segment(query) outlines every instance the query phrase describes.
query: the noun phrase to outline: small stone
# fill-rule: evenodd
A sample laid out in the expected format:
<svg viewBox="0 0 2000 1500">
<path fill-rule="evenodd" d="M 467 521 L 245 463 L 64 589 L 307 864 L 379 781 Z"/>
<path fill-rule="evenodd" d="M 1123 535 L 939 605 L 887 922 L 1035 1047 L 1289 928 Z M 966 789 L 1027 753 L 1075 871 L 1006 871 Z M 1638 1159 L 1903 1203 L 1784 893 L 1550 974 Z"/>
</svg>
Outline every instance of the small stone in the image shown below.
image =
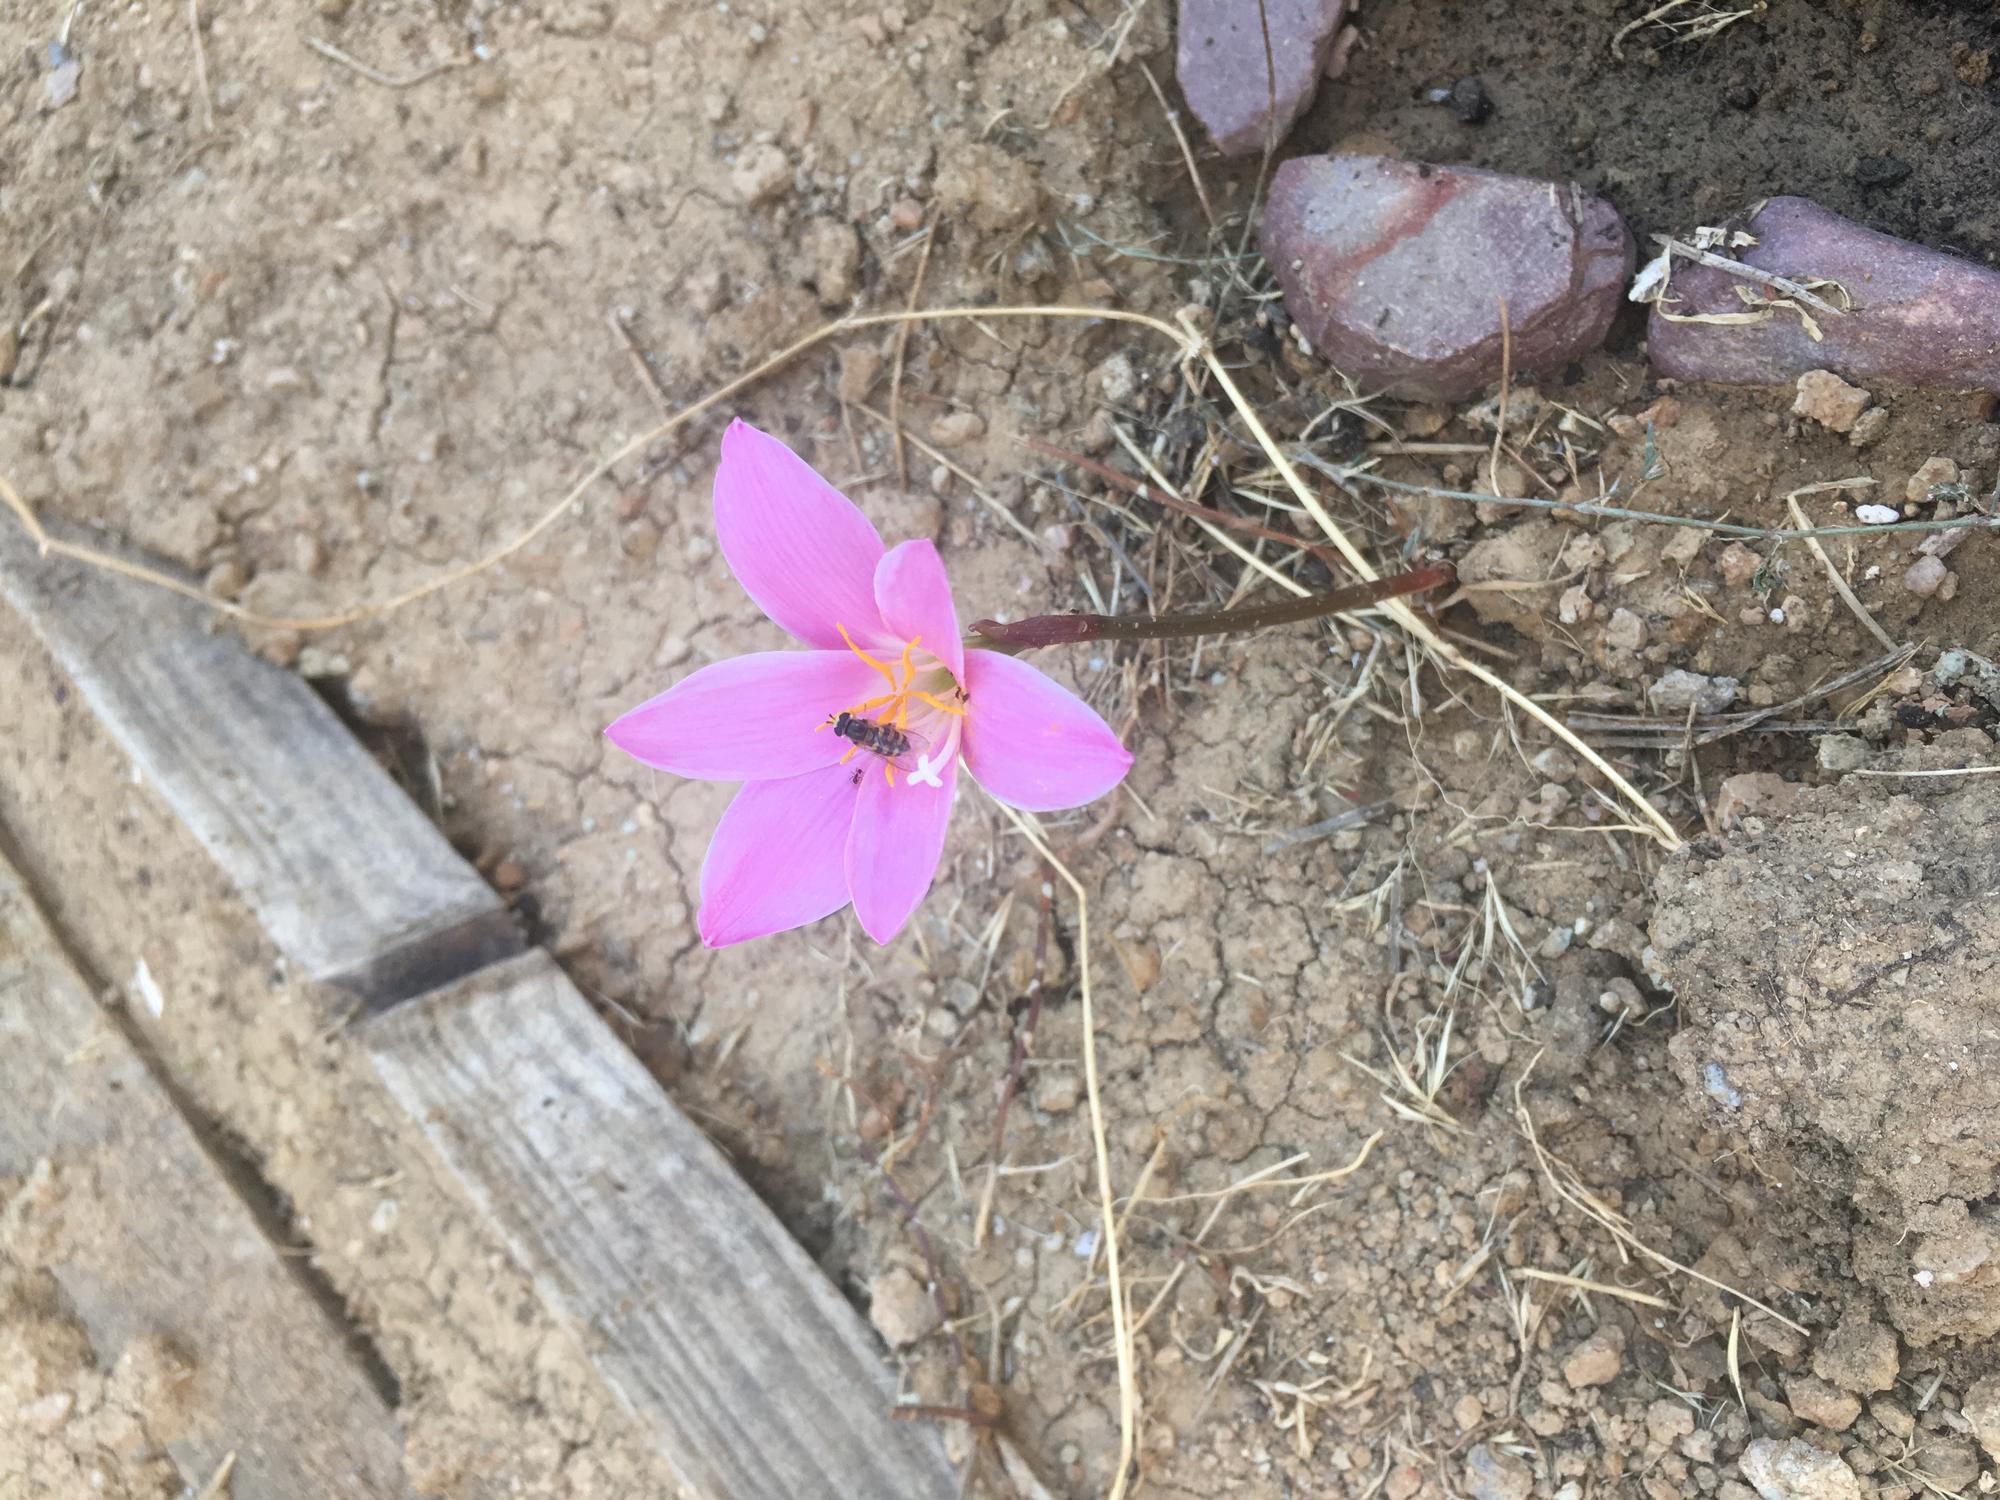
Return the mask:
<svg viewBox="0 0 2000 1500">
<path fill-rule="evenodd" d="M 1763 566 L 1763 558 L 1739 542 L 1732 542 L 1724 547 L 1717 560 L 1718 570 L 1725 585 L 1733 588 L 1743 586 L 1752 581 Z"/>
<path fill-rule="evenodd" d="M 1961 1414 L 1970 1424 L 1974 1435 L 1990 1459 L 2000 1460 L 2000 1376 L 1989 1375 L 1976 1382 L 1966 1391 L 1961 1404 Z M 1878 1422 L 1884 1420 L 1876 1409 L 1889 1403 L 1878 1401 L 1871 1405 L 1871 1411 L 1876 1413 Z"/>
<path fill-rule="evenodd" d="M 1425 1473 L 1414 1465 L 1403 1462 L 1390 1470 L 1384 1483 L 1383 1492 L 1387 1500 L 1412 1500 L 1423 1488 Z"/>
<path fill-rule="evenodd" d="M 821 303 L 839 306 L 848 303 L 855 294 L 862 251 L 861 243 L 852 225 L 842 220 L 822 219 L 811 226 L 803 237 L 802 248 L 814 268 L 813 283 Z"/>
<path fill-rule="evenodd" d="M 1693 1409 L 1686 1402 L 1664 1397 L 1653 1401 L 1647 1408 L 1646 1426 L 1649 1439 L 1662 1446 L 1670 1445 L 1695 1430 L 1696 1424 Z"/>
<path fill-rule="evenodd" d="M 502 103 L 507 95 L 505 79 L 496 67 L 480 67 L 475 73 L 471 89 L 475 103 L 480 106 L 490 108 Z M 348 0 L 334 0 L 334 3 L 346 4 Z"/>
<path fill-rule="evenodd" d="M 1647 698 L 1656 711 L 1665 715 L 1684 716 L 1691 707 L 1698 715 L 1706 716 L 1720 713 L 1737 699 L 1740 681 L 1732 677 L 1707 676 L 1682 669 L 1676 669 L 1665 674 L 1647 690 Z"/>
<path fill-rule="evenodd" d="M 869 1316 L 877 1331 L 891 1348 L 903 1348 L 918 1342 L 936 1326 L 936 1308 L 932 1297 L 916 1276 L 903 1267 L 893 1267 L 875 1276 L 870 1285 Z"/>
<path fill-rule="evenodd" d="M 889 216 L 892 227 L 903 232 L 911 232 L 921 227 L 924 221 L 924 209 L 922 204 L 914 198 L 905 197 L 897 200 L 891 207 Z"/>
<path fill-rule="evenodd" d="M 1781 1444 L 1770 1438 L 1752 1440 L 1739 1459 L 1740 1471 L 1764 1500 L 1861 1500 L 1862 1490 L 1856 1475 L 1841 1459 L 1795 1437 Z"/>
<path fill-rule="evenodd" d="M 1656 369 L 1674 378 L 1744 384 L 1782 384 L 1814 368 L 1831 368 L 1857 379 L 1885 378 L 1922 387 L 1958 390 L 2000 390 L 2000 270 L 1876 232 L 1801 197 L 1774 197 L 1744 219 L 1742 226 L 1757 242 L 1736 253 L 1743 264 L 1785 277 L 1823 277 L 1848 288 L 1867 287 L 1867 296 L 1841 317 L 1814 316 L 1821 337 L 1815 339 L 1795 313 L 1778 308 L 1760 322 L 1726 325 L 1668 320 L 1656 304 L 1649 324 L 1649 352 Z M 1680 264 L 1673 273 L 1676 314 L 1742 312 L 1741 277 L 1708 266 Z"/>
<path fill-rule="evenodd" d="M 1902 1402 L 1892 1397 L 1879 1396 L 1870 1401 L 1868 1408 L 1869 1414 L 1885 1431 L 1898 1440 L 1907 1440 L 1915 1430 L 1915 1417 Z M 1968 1408 L 1966 1414 L 1971 1417 L 1969 1405 L 1971 1398 L 1968 1394 Z M 1996 1457 L 2000 1457 L 2000 1452 L 1989 1449 Z"/>
<path fill-rule="evenodd" d="M 496 889 L 503 893 L 511 893 L 524 887 L 527 881 L 527 873 L 524 863 L 517 858 L 510 856 L 497 863 L 493 870 L 493 883 Z"/>
<path fill-rule="evenodd" d="M 1828 370 L 1814 369 L 1801 373 L 1797 378 L 1793 414 L 1810 419 L 1836 433 L 1847 433 L 1851 431 L 1872 399 L 1872 393 L 1850 384 Z"/>
<path fill-rule="evenodd" d="M 1892 506 L 1865 503 L 1855 506 L 1854 516 L 1857 521 L 1867 525 L 1884 525 L 1893 523 L 1902 519 L 1901 512 Z"/>
<path fill-rule="evenodd" d="M 1838 1389 L 1817 1377 L 1806 1375 L 1787 1375 L 1782 1380 L 1788 1405 L 1799 1418 L 1832 1431 L 1845 1431 L 1861 1413 L 1861 1401 L 1855 1395 Z"/>
<path fill-rule="evenodd" d="M 1872 406 L 1862 414 L 1848 434 L 1849 445 L 1856 449 L 1864 449 L 1874 445 L 1885 435 L 1890 419 L 1888 407 Z"/>
<path fill-rule="evenodd" d="M 931 438 L 938 447 L 947 449 L 962 446 L 983 436 L 986 430 L 985 420 L 974 412 L 954 411 L 937 418 L 932 425 Z"/>
<path fill-rule="evenodd" d="M 1929 597 L 1940 593 L 1950 573 L 1945 563 L 1938 556 L 1926 555 L 1918 558 L 1906 571 L 1903 577 L 1903 586 L 1907 591 L 1920 597 Z"/>
<path fill-rule="evenodd" d="M 1547 181 L 1363 155 L 1294 157 L 1275 172 L 1262 227 L 1262 244 L 1294 321 L 1319 353 L 1370 392 L 1455 402 L 1499 378 L 1502 352 L 1500 301 L 1506 301 L 1515 377 L 1559 369 L 1601 344 L 1620 305 L 1635 262 L 1632 237 L 1609 202 Z"/>
<path fill-rule="evenodd" d="M 1851 1313 L 1822 1339 L 1812 1358 L 1813 1373 L 1846 1391 L 1868 1394 L 1892 1389 L 1899 1371 L 1899 1358 L 1896 1336 L 1888 1327 Z"/>
<path fill-rule="evenodd" d="M 871 347 L 857 345 L 841 349 L 836 394 L 842 403 L 853 404 L 864 401 L 879 376 L 885 362 L 883 356 Z"/>
<path fill-rule="evenodd" d="M 1614 653 L 1635 653 L 1644 647 L 1647 635 L 1644 619 L 1631 610 L 1621 607 L 1613 612 L 1604 634 L 1604 643 L 1607 650 Z"/>
<path fill-rule="evenodd" d="M 770 202 L 789 190 L 793 182 L 793 168 L 784 151 L 775 144 L 759 143 L 744 147 L 730 173 L 730 185 L 739 202 L 751 207 Z"/>
<path fill-rule="evenodd" d="M 1576 1389 L 1606 1385 L 1614 1380 L 1622 1368 L 1626 1341 L 1623 1329 L 1608 1323 L 1579 1343 L 1563 1361 L 1562 1374 L 1568 1385 Z"/>
<path fill-rule="evenodd" d="M 1797 801 L 1801 788 L 1774 772 L 1754 772 L 1735 775 L 1724 779 L 1718 789 L 1713 809 L 1717 822 L 1725 830 L 1733 828 L 1746 817 L 1778 818 L 1784 816 Z"/>
<path fill-rule="evenodd" d="M 1265 0 L 1261 6 L 1247 7 L 1235 0 L 1179 0 L 1176 76 L 1189 106 L 1224 155 L 1239 156 L 1260 152 L 1281 140 L 1310 105 L 1329 62 L 1345 8 L 1345 0 Z"/>
<path fill-rule="evenodd" d="M 1467 1454 L 1464 1469 L 1464 1481 L 1467 1492 L 1476 1500 L 1526 1500 L 1534 1491 L 1534 1472 L 1523 1460 L 1482 1443 L 1474 1446 Z"/>
<path fill-rule="evenodd" d="M 1904 496 L 1910 503 L 1929 503 L 1933 487 L 1941 485 L 1957 484 L 1962 477 L 1958 464 L 1947 456 L 1928 457 L 1907 482 Z"/>
<path fill-rule="evenodd" d="M 1493 112 L 1494 105 L 1489 91 L 1481 78 L 1475 75 L 1467 75 L 1457 80 L 1452 86 L 1446 100 L 1454 116 L 1462 125 L 1477 125 L 1483 123 Z"/>
<path fill-rule="evenodd" d="M 1479 1426 L 1484 1419 L 1484 1408 L 1477 1396 L 1468 1393 L 1457 1400 L 1452 1407 L 1453 1420 L 1460 1432 L 1468 1432 Z"/>
</svg>

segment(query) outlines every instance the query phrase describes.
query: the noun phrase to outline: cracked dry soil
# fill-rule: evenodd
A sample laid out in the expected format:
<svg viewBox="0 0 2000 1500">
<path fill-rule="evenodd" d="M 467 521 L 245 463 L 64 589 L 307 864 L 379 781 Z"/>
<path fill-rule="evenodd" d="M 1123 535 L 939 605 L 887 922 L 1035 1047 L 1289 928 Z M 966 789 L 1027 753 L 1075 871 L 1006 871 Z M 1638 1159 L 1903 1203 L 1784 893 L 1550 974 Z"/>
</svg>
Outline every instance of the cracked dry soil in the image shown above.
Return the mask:
<svg viewBox="0 0 2000 1500">
<path fill-rule="evenodd" d="M 1804 1438 L 1881 1495 L 1974 1491 L 1987 1461 L 1992 1209 L 1989 798 L 1829 791 L 1668 865 L 1563 750 L 1363 629 L 1346 626 L 1059 662 L 1139 754 L 1129 796 L 1052 825 L 1089 891 L 1113 1173 L 1121 1194 L 1148 1175 L 1122 1239 L 1141 1331 L 1144 1493 L 1171 1495 L 1717 1494 L 1740 1500 L 1750 1442 Z M 46 508 L 134 539 L 266 612 L 384 597 L 519 530 L 599 454 L 838 311 L 967 301 L 1209 306 L 1280 430 L 1294 435 L 1345 394 L 1227 274 L 1143 66 L 1173 95 L 1165 5 L 1005 3 L 342 5 L 204 9 L 212 130 L 178 7 L 79 12 L 80 93 L 55 110 L 22 53 L 0 83 L 1 322 L 33 321 L 0 388 L 0 449 L 9 478 Z M 898 1294 L 926 1267 L 873 1163 L 884 1154 L 939 1249 L 954 1330 L 1052 1494 L 1103 1493 L 1118 1446 L 1081 1079 L 1075 915 L 1060 896 L 1041 928 L 1041 872 L 988 806 L 968 797 L 922 920 L 889 951 L 853 940 L 843 919 L 739 951 L 701 950 L 689 902 L 725 788 L 660 779 L 606 752 L 597 730 L 630 701 L 709 660 L 774 644 L 714 555 L 706 508 L 719 411 L 651 449 L 500 570 L 333 635 L 255 637 L 336 696 L 857 1303 L 870 1303 L 916 1399 L 964 1399 L 953 1337 Z M 0 822 L 55 918 L 113 993 L 144 958 L 166 1004 L 136 1018 L 199 1108 L 242 1149 L 398 1387 L 412 1483 L 440 1496 L 670 1494 L 671 1481 L 316 1008 L 14 620 L 0 617 L 0 699 L 19 712 L 0 750 Z M 1574 0 L 1537 7 L 1371 0 L 1359 48 L 1286 149 L 1374 149 L 1575 178 L 1613 198 L 1643 237 L 1785 190 L 1962 254 L 1993 258 L 1994 85 L 1972 65 L 2000 24 L 1980 6 L 1895 0 L 1774 7 L 1696 47 L 1607 40 L 1644 6 Z M 1122 461 L 1109 424 L 1125 423 L 1186 475 L 1207 431 L 1160 348 L 1117 326 L 994 322 L 913 330 L 899 396 L 907 425 L 985 487 L 883 437 L 897 340 L 873 333 L 820 349 L 735 403 L 846 486 L 889 536 L 936 536 L 966 605 L 984 612 L 1228 599 L 1238 565 L 1184 524 L 1022 449 L 1029 435 Z M 1552 706 L 1637 712 L 1668 670 L 1737 678 L 1749 706 L 1780 704 L 1878 653 L 1808 556 L 1625 522 L 1593 527 L 1370 496 L 1339 511 L 1385 557 L 1407 538 L 1485 571 L 1442 621 Z M 1644 467 L 1638 412 L 1655 420 L 1654 507 L 1780 526 L 1791 490 L 1863 476 L 1893 499 L 1934 455 L 1993 485 L 2000 431 L 1973 402 L 1884 391 L 1887 435 L 1865 452 L 1790 417 L 1785 393 L 1659 389 L 1623 324 L 1608 350 L 1512 404 L 1523 459 L 1561 482 L 1557 431 L 1594 484 Z M 82 1348 L 34 1278 L 20 1206 L 0 1239 L 0 1341 L 79 1414 L 31 1436 L 19 1473 L 57 1493 L 164 1493 L 147 1445 L 173 1415 L 113 1350 Z M 1928 671 L 1936 645 L 1998 655 L 1987 537 L 1955 553 L 1956 598 L 1902 594 L 1907 542 L 1866 536 L 1830 549 L 1914 666 L 1843 725 L 1877 752 L 1987 754 L 1994 703 Z M 1702 834 L 1723 780 L 1746 771 L 1834 785 L 1803 734 L 1613 753 L 1681 826 Z M 1320 423 L 1322 452 L 1350 459 L 1384 431 L 1483 448 L 1490 424 L 1387 403 Z M 1642 1242 L 1773 1307 L 1802 1333 L 1702 1281 L 1630 1261 L 1540 1171 L 1526 1130 Z M 983 1238 L 978 1233 L 1000 1082 L 1038 974 L 1045 1006 Z M 1381 1132 L 1364 1165 L 1342 1181 L 1215 1195 L 1256 1170 L 1330 1171 Z M 1394 1075 L 1439 1045 L 1449 1015 L 1448 1067 L 1422 1124 Z M 1387 456 L 1389 476 L 1468 489 L 1477 457 Z M 1477 71 L 1497 108 L 1475 128 L 1421 97 Z M 1367 825 L 1265 852 L 1352 797 L 1392 805 Z M 390 90 L 308 48 L 310 34 L 392 75 L 477 60 Z M 1201 160 L 1217 212 L 1240 213 L 1258 174 Z M 1530 1270 L 1618 1285 L 1666 1306 L 1532 1280 Z M 1907 177 L 1857 179 L 1856 158 L 1902 153 Z M 1255 488 L 1256 460 L 1225 444 L 1228 480 Z"/>
</svg>

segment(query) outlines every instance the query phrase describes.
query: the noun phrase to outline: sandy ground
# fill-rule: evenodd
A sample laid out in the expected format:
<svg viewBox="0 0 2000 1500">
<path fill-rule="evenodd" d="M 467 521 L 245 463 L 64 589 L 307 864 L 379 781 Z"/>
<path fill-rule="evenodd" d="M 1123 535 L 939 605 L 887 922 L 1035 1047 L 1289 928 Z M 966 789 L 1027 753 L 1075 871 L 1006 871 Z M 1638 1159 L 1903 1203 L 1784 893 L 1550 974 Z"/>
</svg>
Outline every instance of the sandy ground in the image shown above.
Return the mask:
<svg viewBox="0 0 2000 1500">
<path fill-rule="evenodd" d="M 1145 1187 L 1121 1237 L 1137 1310 L 1146 1494 L 1731 1493 L 1746 1442 L 1797 1435 L 1837 1452 L 1881 1494 L 1972 1491 L 1981 1466 L 1963 1399 L 1987 1370 L 1985 1313 L 1888 1295 L 1894 1206 L 1800 1196 L 1703 1087 L 1650 925 L 1663 855 L 1547 735 L 1360 624 L 1054 662 L 1122 728 L 1139 758 L 1126 795 L 1050 826 L 1088 892 L 1114 1184 Z M 10 10 L 17 60 L 0 93 L 0 318 L 28 326 L 0 392 L 0 468 L 41 507 L 134 539 L 260 611 L 317 613 L 390 596 L 519 532 L 597 458 L 831 315 L 940 303 L 1204 306 L 1276 429 L 1289 438 L 1349 395 L 1293 346 L 1260 266 L 1233 258 L 1259 173 L 1201 158 L 1205 213 L 1146 71 L 1174 98 L 1164 4 L 364 7 L 216 7 L 195 49 L 180 7 L 78 12 L 79 92 L 57 108 L 21 47 L 53 39 L 64 18 Z M 653 776 L 606 752 L 598 731 L 619 710 L 704 662 L 776 642 L 714 555 L 706 491 L 720 426 L 737 413 L 787 437 L 894 535 L 935 535 L 968 610 L 1221 603 L 1242 569 L 1199 531 L 1021 447 L 1024 435 L 1117 458 L 1117 424 L 1184 483 L 1208 446 L 1237 490 L 1278 493 L 1150 334 L 1109 324 L 993 320 L 909 334 L 900 393 L 907 468 L 885 438 L 897 336 L 850 335 L 647 448 L 507 564 L 386 616 L 326 634 L 254 633 L 349 711 L 841 1284 L 897 1343 L 911 1393 L 953 1404 L 975 1359 L 1052 1494 L 1101 1493 L 1117 1452 L 1117 1399 L 1080 1080 L 1077 913 L 989 803 L 962 805 L 941 883 L 903 941 L 879 951 L 843 921 L 720 954 L 695 940 L 692 881 L 728 789 Z M 4 620 L 0 824 L 80 951 L 115 991 L 144 956 L 168 1000 L 147 1033 L 273 1194 L 399 1392 L 416 1481 L 441 1495 L 658 1493 L 665 1480 L 511 1268 L 400 1136 L 394 1113 L 13 620 Z M 1575 177 L 1614 199 L 1643 237 L 1785 190 L 1985 260 L 1996 251 L 1994 86 L 1974 63 L 2000 23 L 1976 8 L 1894 3 L 1785 6 L 1687 47 L 1655 27 L 1608 45 L 1645 7 L 1576 0 L 1536 8 L 1374 0 L 1354 52 L 1288 149 L 1354 145 Z M 1440 550 L 1486 581 L 1441 618 L 1515 684 L 1559 711 L 1631 711 L 1667 670 L 1738 677 L 1746 705 L 1778 704 L 1881 654 L 1808 554 L 1627 521 L 1593 526 L 1370 493 L 1332 500 L 1380 555 Z M 1983 495 L 2000 464 L 2000 429 L 1974 400 L 1882 391 L 1889 428 L 1865 451 L 1790 416 L 1787 393 L 1682 391 L 1661 407 L 1630 324 L 1599 355 L 1512 402 L 1515 446 L 1555 481 L 1652 477 L 1635 504 L 1777 526 L 1800 487 L 1862 477 L 1897 502 L 1924 459 L 1950 456 Z M 1903 593 L 1909 539 L 1829 545 L 1895 640 L 2000 654 L 1983 536 L 1954 553 L 1956 598 Z M 1806 734 L 1758 734 L 1704 748 L 1607 751 L 1691 837 L 1717 830 L 1718 788 L 1743 771 L 1827 780 Z M 1347 404 L 1313 428 L 1328 458 L 1398 433 L 1466 450 L 1385 459 L 1394 478 L 1474 489 L 1491 428 L 1457 413 Z M 1990 724 L 1985 696 L 1914 672 L 1855 711 L 1878 744 Z M 1034 989 L 1045 1004 L 987 1209 L 999 1091 Z M 1944 1233 L 1991 1197 L 1951 1181 L 1903 1203 Z M 1422 95 L 1477 70 L 1498 109 L 1470 128 Z M 898 1195 L 917 1205 L 955 1322 L 939 1332 L 913 1283 L 930 1274 Z M 1624 1249 L 1582 1204 L 1774 1313 Z M 1392 804 L 1362 828 L 1269 849 L 1353 799 Z M 1223 1191 L 1280 1162 L 1288 1179 L 1345 1165 L 1381 1131 L 1363 1166 L 1337 1182 Z M 1528 1270 L 1608 1284 L 1667 1304 L 1533 1280 Z"/>
</svg>

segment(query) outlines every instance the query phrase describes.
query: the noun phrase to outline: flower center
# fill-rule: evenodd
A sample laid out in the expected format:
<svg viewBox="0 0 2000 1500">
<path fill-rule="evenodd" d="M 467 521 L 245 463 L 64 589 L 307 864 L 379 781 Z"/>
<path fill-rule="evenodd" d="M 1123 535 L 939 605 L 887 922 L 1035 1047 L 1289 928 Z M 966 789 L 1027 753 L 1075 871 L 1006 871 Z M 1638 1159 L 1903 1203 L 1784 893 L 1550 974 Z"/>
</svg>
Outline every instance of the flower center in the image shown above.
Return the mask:
<svg viewBox="0 0 2000 1500">
<path fill-rule="evenodd" d="M 939 772 L 955 753 L 967 708 L 967 694 L 946 665 L 932 653 L 921 649 L 921 637 L 908 640 L 898 659 L 888 662 L 862 649 L 838 622 L 836 628 L 851 651 L 883 677 L 886 691 L 829 716 L 820 728 L 834 726 L 841 736 L 854 742 L 840 760 L 843 765 L 864 748 L 882 758 L 886 783 L 893 788 L 898 767 L 909 772 L 909 785 L 940 787 Z"/>
</svg>

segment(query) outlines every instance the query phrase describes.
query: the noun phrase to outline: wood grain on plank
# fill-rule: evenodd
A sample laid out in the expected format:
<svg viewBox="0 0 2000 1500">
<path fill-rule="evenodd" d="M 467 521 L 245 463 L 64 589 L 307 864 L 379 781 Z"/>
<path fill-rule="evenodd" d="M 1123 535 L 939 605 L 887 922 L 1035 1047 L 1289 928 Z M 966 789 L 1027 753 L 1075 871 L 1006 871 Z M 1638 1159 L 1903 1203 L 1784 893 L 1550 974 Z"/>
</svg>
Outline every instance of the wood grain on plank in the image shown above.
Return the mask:
<svg viewBox="0 0 2000 1500">
<path fill-rule="evenodd" d="M 339 985 L 376 1007 L 396 1003 L 520 951 L 521 939 L 504 905 L 302 679 L 255 656 L 207 610 L 188 599 L 39 555 L 17 528 L 0 525 L 0 592 L 21 612 L 128 754 L 245 896 L 277 944 L 314 979 Z"/>
<path fill-rule="evenodd" d="M 715 1148 L 675 1107 L 546 955 L 536 952 L 367 1022 L 361 1034 L 388 1086 L 536 1280 L 545 1299 L 576 1326 L 598 1369 L 652 1432 L 689 1487 L 712 1500 L 929 1500 L 958 1493 L 934 1430 L 890 1419 L 893 1380 L 856 1313 Z"/>
<path fill-rule="evenodd" d="M 163 1357 L 190 1373 L 141 1414 L 192 1490 L 205 1485 L 229 1451 L 238 1454 L 231 1492 L 238 1500 L 406 1496 L 401 1439 L 391 1412 L 333 1321 L 289 1268 L 124 1031 L 98 1004 L 62 952 L 12 867 L 0 862 L 0 1149 L 0 1257 L 53 1275 L 67 1313 L 86 1330 L 99 1368 L 109 1371 L 123 1355 Z"/>
</svg>

